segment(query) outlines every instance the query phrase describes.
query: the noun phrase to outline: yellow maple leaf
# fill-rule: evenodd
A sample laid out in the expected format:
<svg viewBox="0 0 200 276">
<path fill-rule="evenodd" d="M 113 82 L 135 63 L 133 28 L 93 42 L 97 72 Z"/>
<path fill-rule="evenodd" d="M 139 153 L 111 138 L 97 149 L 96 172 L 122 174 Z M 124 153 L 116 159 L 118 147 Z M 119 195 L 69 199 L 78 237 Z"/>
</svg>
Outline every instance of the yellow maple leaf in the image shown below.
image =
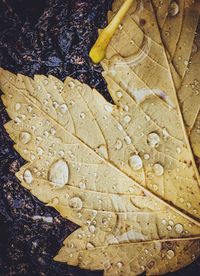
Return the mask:
<svg viewBox="0 0 200 276">
<path fill-rule="evenodd" d="M 103 65 L 105 71 L 104 76 L 108 84 L 108 89 L 115 103 L 110 105 L 97 91 L 68 77 L 64 83 L 51 76 L 47 77 L 38 75 L 33 79 L 19 74 L 15 75 L 2 69 L 0 73 L 0 87 L 4 94 L 2 98 L 11 120 L 4 126 L 15 143 L 15 148 L 27 162 L 17 174 L 21 184 L 42 201 L 58 210 L 62 215 L 81 227 L 68 237 L 55 260 L 93 270 L 104 270 L 106 275 L 137 275 L 145 271 L 152 276 L 176 270 L 188 264 L 200 254 L 199 242 L 200 238 L 200 209 L 199 177 L 178 102 L 176 91 L 179 77 L 162 42 L 153 9 L 149 1 L 145 1 L 143 10 L 134 5 L 124 20 L 122 25 L 111 41 Z M 115 0 L 113 8 L 114 14 L 122 2 Z M 138 23 L 144 16 L 147 23 L 144 29 Z"/>
</svg>

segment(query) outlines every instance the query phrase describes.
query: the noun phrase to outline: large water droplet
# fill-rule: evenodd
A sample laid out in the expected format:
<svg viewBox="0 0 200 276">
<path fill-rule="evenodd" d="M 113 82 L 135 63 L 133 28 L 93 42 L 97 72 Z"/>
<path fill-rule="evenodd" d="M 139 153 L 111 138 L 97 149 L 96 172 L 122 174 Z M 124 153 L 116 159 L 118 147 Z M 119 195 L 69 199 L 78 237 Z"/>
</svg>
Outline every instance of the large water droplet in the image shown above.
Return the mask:
<svg viewBox="0 0 200 276">
<path fill-rule="evenodd" d="M 140 170 L 142 168 L 143 164 L 141 159 L 139 155 L 132 155 L 129 159 L 129 164 L 132 169 L 136 171 L 136 170 Z"/>
<path fill-rule="evenodd" d="M 24 144 L 27 144 L 31 139 L 31 134 L 27 132 L 21 132 L 19 137 L 20 141 Z"/>
<path fill-rule="evenodd" d="M 58 187 L 60 188 L 67 184 L 68 183 L 69 175 L 69 169 L 68 165 L 65 161 L 61 159 L 61 160 L 56 161 L 50 168 L 49 172 L 48 179 L 53 185 Z"/>
<path fill-rule="evenodd" d="M 153 170 L 156 176 L 162 176 L 164 172 L 164 169 L 162 165 L 158 163 L 156 163 L 155 165 L 154 163 Z"/>
<path fill-rule="evenodd" d="M 27 170 L 24 171 L 23 177 L 24 181 L 28 184 L 31 184 L 33 179 L 31 171 L 27 169 Z"/>
<path fill-rule="evenodd" d="M 82 200 L 78 197 L 74 197 L 70 199 L 69 202 L 69 206 L 74 209 L 79 210 L 81 210 L 83 205 Z"/>
<path fill-rule="evenodd" d="M 155 147 L 155 148 L 159 146 L 160 140 L 160 138 L 158 134 L 156 133 L 150 133 L 147 137 L 147 142 L 149 146 L 153 148 Z"/>
</svg>

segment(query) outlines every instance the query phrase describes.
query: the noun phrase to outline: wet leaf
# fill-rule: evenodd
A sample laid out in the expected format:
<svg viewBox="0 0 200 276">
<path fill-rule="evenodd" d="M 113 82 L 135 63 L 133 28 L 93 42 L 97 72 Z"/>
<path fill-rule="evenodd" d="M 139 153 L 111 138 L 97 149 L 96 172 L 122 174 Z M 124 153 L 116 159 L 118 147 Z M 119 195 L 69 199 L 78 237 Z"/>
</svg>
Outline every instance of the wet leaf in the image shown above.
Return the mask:
<svg viewBox="0 0 200 276">
<path fill-rule="evenodd" d="M 151 275 L 163 274 L 180 268 L 192 262 L 200 253 L 200 208 L 199 177 L 177 97 L 177 85 L 182 82 L 170 58 L 170 51 L 164 47 L 153 8 L 149 1 L 135 2 L 132 8 L 113 38 L 108 48 L 105 59 L 102 63 L 105 71 L 104 76 L 108 84 L 108 88 L 115 104 L 110 104 L 96 91 L 74 79 L 68 77 L 64 83 L 51 76 L 36 75 L 34 79 L 21 75 L 15 75 L 2 69 L 0 73 L 0 87 L 4 94 L 2 98 L 11 120 L 4 126 L 15 143 L 15 148 L 27 162 L 17 174 L 22 185 L 43 202 L 57 209 L 62 215 L 81 227 L 71 234 L 65 241 L 55 260 L 93 270 L 104 270 L 106 275 L 137 275 L 145 271 Z M 109 17 L 112 18 L 123 1 L 115 1 Z M 183 82 L 188 82 L 186 73 Z"/>
</svg>

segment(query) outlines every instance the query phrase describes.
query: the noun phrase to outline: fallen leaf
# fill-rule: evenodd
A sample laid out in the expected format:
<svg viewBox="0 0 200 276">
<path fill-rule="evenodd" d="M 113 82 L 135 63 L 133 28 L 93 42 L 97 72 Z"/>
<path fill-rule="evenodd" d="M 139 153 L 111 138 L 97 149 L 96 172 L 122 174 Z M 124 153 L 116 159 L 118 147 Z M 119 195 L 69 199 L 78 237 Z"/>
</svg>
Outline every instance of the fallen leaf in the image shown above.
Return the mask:
<svg viewBox="0 0 200 276">
<path fill-rule="evenodd" d="M 4 94 L 2 99 L 11 120 L 4 126 L 15 143 L 15 148 L 27 162 L 17 174 L 21 184 L 42 201 L 58 210 L 62 216 L 81 226 L 64 241 L 64 245 L 55 259 L 72 265 L 91 270 L 104 270 L 105 275 L 137 275 L 145 272 L 150 275 L 157 275 L 176 270 L 192 262 L 200 253 L 200 209 L 199 177 L 178 102 L 174 80 L 172 73 L 173 66 L 170 62 L 169 55 L 163 46 L 150 1 L 144 1 L 145 9 L 140 10 L 133 4 L 133 11 L 126 16 L 120 30 L 116 34 L 109 45 L 106 58 L 102 63 L 109 91 L 115 103 L 110 105 L 97 91 L 69 77 L 64 83 L 51 76 L 47 77 L 39 75 L 33 79 L 19 74 L 15 75 L 2 69 L 0 73 L 0 87 Z M 143 29 L 139 26 L 140 16 L 144 16 L 148 26 Z M 120 5 L 121 1 L 115 1 L 113 11 Z"/>
</svg>

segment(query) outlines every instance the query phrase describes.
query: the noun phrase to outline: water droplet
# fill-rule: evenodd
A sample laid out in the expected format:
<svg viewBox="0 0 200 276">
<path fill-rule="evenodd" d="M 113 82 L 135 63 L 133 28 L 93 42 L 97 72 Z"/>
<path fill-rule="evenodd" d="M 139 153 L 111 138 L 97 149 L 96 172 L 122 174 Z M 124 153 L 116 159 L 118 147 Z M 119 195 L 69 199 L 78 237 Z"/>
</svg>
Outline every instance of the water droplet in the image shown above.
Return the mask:
<svg viewBox="0 0 200 276">
<path fill-rule="evenodd" d="M 93 235 L 95 233 L 96 229 L 97 228 L 93 225 L 91 225 L 89 226 L 89 230 Z"/>
<path fill-rule="evenodd" d="M 123 129 L 123 128 L 121 124 L 117 124 L 117 126 L 118 130 L 122 131 Z"/>
<path fill-rule="evenodd" d="M 166 253 L 166 255 L 168 259 L 172 259 L 174 256 L 175 255 L 173 250 L 168 250 Z"/>
<path fill-rule="evenodd" d="M 82 181 L 79 183 L 79 188 L 82 189 L 86 189 L 86 183 Z"/>
<path fill-rule="evenodd" d="M 119 24 L 118 28 L 120 29 L 118 30 L 122 30 L 123 28 L 122 24 Z"/>
<path fill-rule="evenodd" d="M 61 113 L 66 113 L 68 109 L 68 108 L 66 104 L 62 104 L 61 103 L 60 108 Z"/>
<path fill-rule="evenodd" d="M 126 143 L 127 145 L 128 143 L 128 145 L 132 143 L 131 138 L 128 136 L 127 135 L 124 139 Z"/>
<path fill-rule="evenodd" d="M 24 171 L 23 177 L 24 181 L 28 184 L 31 184 L 33 179 L 31 171 L 27 169 L 27 170 Z"/>
<path fill-rule="evenodd" d="M 158 186 L 155 184 L 154 183 L 153 188 L 156 192 L 158 190 Z"/>
<path fill-rule="evenodd" d="M 81 210 L 83 206 L 82 200 L 78 197 L 74 197 L 70 199 L 69 202 L 69 206 L 74 209 L 79 210 Z"/>
<path fill-rule="evenodd" d="M 123 267 L 123 263 L 121 262 L 117 262 L 116 265 L 118 268 L 122 268 Z"/>
<path fill-rule="evenodd" d="M 171 231 L 172 230 L 172 226 L 168 225 L 167 228 L 168 231 Z"/>
<path fill-rule="evenodd" d="M 174 224 L 175 223 L 171 220 L 169 220 L 168 224 L 169 222 L 169 225 L 173 226 Z"/>
<path fill-rule="evenodd" d="M 179 7 L 176 1 L 172 1 L 169 7 L 168 14 L 171 16 L 176 16 L 179 12 Z"/>
<path fill-rule="evenodd" d="M 127 114 L 124 118 L 124 122 L 127 124 L 131 121 L 131 117 L 128 115 Z"/>
<path fill-rule="evenodd" d="M 59 105 L 55 100 L 53 103 L 53 106 L 56 110 L 59 106 Z"/>
<path fill-rule="evenodd" d="M 54 128 L 50 128 L 52 129 L 50 131 L 51 135 L 55 135 L 56 131 Z"/>
<path fill-rule="evenodd" d="M 181 148 L 177 147 L 176 150 L 176 151 L 179 155 L 181 152 Z"/>
<path fill-rule="evenodd" d="M 15 123 L 17 124 L 21 123 L 21 121 L 19 117 L 16 117 L 14 120 Z"/>
<path fill-rule="evenodd" d="M 150 156 L 149 154 L 144 154 L 144 158 L 145 160 L 149 160 Z"/>
<path fill-rule="evenodd" d="M 179 201 L 182 203 L 184 203 L 184 199 L 183 198 L 179 198 Z"/>
<path fill-rule="evenodd" d="M 108 155 L 106 146 L 102 145 L 97 148 L 97 153 L 102 157 L 106 159 L 108 159 Z"/>
<path fill-rule="evenodd" d="M 162 221 L 163 226 L 164 224 L 165 226 L 167 222 L 164 218 Z"/>
<path fill-rule="evenodd" d="M 48 80 L 46 79 L 44 79 L 43 84 L 46 85 L 48 84 Z"/>
<path fill-rule="evenodd" d="M 33 109 L 32 106 L 28 106 L 27 109 L 28 112 L 31 113 Z"/>
<path fill-rule="evenodd" d="M 157 148 L 158 147 L 160 142 L 160 138 L 158 134 L 156 133 L 150 133 L 147 137 L 147 142 L 150 147 L 155 148 L 153 147 Z"/>
<path fill-rule="evenodd" d="M 169 134 L 166 128 L 163 128 L 162 130 L 164 140 L 165 139 L 169 138 L 170 135 Z"/>
<path fill-rule="evenodd" d="M 180 224 L 176 224 L 174 228 L 177 233 L 182 233 L 183 231 L 183 226 Z"/>
<path fill-rule="evenodd" d="M 80 118 L 83 119 L 85 118 L 85 113 L 83 112 L 80 113 Z"/>
<path fill-rule="evenodd" d="M 21 132 L 20 135 L 19 140 L 20 138 L 20 140 L 23 144 L 27 144 L 31 139 L 31 134 L 27 132 Z"/>
<path fill-rule="evenodd" d="M 119 139 L 117 139 L 115 144 L 115 148 L 116 150 L 120 150 L 122 148 L 123 144 L 121 140 Z"/>
<path fill-rule="evenodd" d="M 15 106 L 15 110 L 17 111 L 21 108 L 21 104 L 20 103 L 16 103 Z"/>
<path fill-rule="evenodd" d="M 128 112 L 129 110 L 129 109 L 128 105 L 124 105 L 123 107 L 124 111 Z"/>
<path fill-rule="evenodd" d="M 69 87 L 73 89 L 75 87 L 75 83 L 72 81 L 70 81 L 68 85 L 69 85 Z"/>
<path fill-rule="evenodd" d="M 55 206 L 59 204 L 60 202 L 58 197 L 56 197 L 52 199 L 51 202 L 53 206 Z"/>
<path fill-rule="evenodd" d="M 162 165 L 158 163 L 156 163 L 155 165 L 154 163 L 153 170 L 156 176 L 162 176 L 164 172 L 164 169 Z"/>
<path fill-rule="evenodd" d="M 40 157 L 43 153 L 43 149 L 40 147 L 38 147 L 37 150 L 38 155 L 40 155 Z"/>
<path fill-rule="evenodd" d="M 110 104 L 111 105 L 107 104 L 103 106 L 105 107 L 104 108 L 107 112 L 112 113 L 113 109 L 113 106 Z"/>
<path fill-rule="evenodd" d="M 89 250 L 94 248 L 94 245 L 93 244 L 89 242 L 88 244 L 87 242 L 86 249 Z"/>
<path fill-rule="evenodd" d="M 60 188 L 67 184 L 69 179 L 69 169 L 68 165 L 65 161 L 61 159 L 52 164 L 49 171 L 48 180 L 55 186 Z"/>
<path fill-rule="evenodd" d="M 121 91 L 117 91 L 116 94 L 118 98 L 121 98 L 122 96 L 123 95 Z"/>
<path fill-rule="evenodd" d="M 139 155 L 132 155 L 129 159 L 129 164 L 132 169 L 136 171 L 136 170 L 140 170 L 142 168 L 143 164 L 141 159 Z"/>
</svg>

